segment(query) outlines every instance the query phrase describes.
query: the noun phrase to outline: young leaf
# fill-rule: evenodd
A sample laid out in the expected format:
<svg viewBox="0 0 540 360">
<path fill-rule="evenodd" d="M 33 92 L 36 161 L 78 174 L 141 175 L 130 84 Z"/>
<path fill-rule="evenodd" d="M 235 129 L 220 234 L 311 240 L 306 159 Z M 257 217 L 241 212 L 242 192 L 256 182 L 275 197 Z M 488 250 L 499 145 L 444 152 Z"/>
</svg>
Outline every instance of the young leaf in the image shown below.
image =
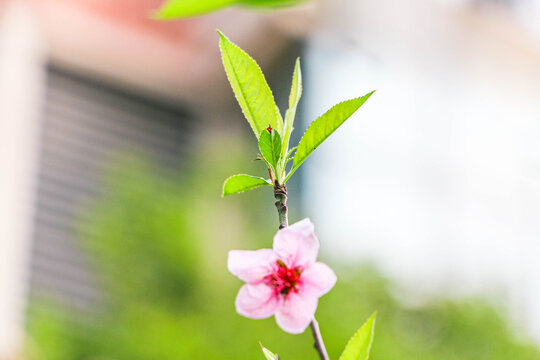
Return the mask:
<svg viewBox="0 0 540 360">
<path fill-rule="evenodd" d="M 289 98 L 289 108 L 296 107 L 301 97 L 303 88 L 302 85 L 302 77 L 300 65 L 300 58 L 297 58 L 293 75 L 291 90 Z"/>
<path fill-rule="evenodd" d="M 267 360 L 279 360 L 279 356 L 273 353 L 262 345 L 262 343 L 259 343 L 263 352 L 264 355 Z"/>
<path fill-rule="evenodd" d="M 154 13 L 154 18 L 162 20 L 167 20 L 179 18 L 186 18 L 200 15 L 214 11 L 241 1 L 242 0 L 203 0 L 205 1 L 197 0 L 169 0 L 163 4 L 161 8 Z"/>
<path fill-rule="evenodd" d="M 281 138 L 277 130 L 273 129 L 272 128 L 271 132 L 265 129 L 261 134 L 259 138 L 259 148 L 263 156 L 266 160 L 275 170 L 280 159 L 281 153 Z"/>
<path fill-rule="evenodd" d="M 318 146 L 325 140 L 341 125 L 361 106 L 363 105 L 374 92 L 371 92 L 364 96 L 339 103 L 333 107 L 324 114 L 311 123 L 299 142 L 295 155 L 292 168 L 285 181 L 287 181 L 290 177 Z"/>
<path fill-rule="evenodd" d="M 271 182 L 260 177 L 257 177 L 245 174 L 240 174 L 238 175 L 234 175 L 226 179 L 224 183 L 223 188 L 222 197 L 233 194 L 242 192 L 256 188 L 262 186 L 272 186 Z"/>
<path fill-rule="evenodd" d="M 300 66 L 300 60 L 299 57 L 296 61 L 294 72 L 293 74 L 291 90 L 289 98 L 289 108 L 286 113 L 285 117 L 284 134 L 283 139 L 282 154 L 282 158 L 286 158 L 286 154 L 288 147 L 291 134 L 293 130 L 293 125 L 297 107 L 299 101 L 302 93 L 302 76 Z"/>
<path fill-rule="evenodd" d="M 283 127 L 283 123 L 271 91 L 260 68 L 253 59 L 218 30 L 220 38 L 220 46 L 223 64 L 228 78 L 235 95 L 246 118 L 258 139 L 262 131 L 270 124 L 272 128 L 277 129 L 281 132 Z"/>
<path fill-rule="evenodd" d="M 368 360 L 372 345 L 374 336 L 374 331 L 377 313 L 378 312 L 374 312 L 371 316 L 357 331 L 350 339 L 347 344 L 339 360 Z"/>
<path fill-rule="evenodd" d="M 291 148 L 287 154 L 286 156 L 288 160 L 290 157 L 292 160 L 291 154 L 292 156 L 292 154 L 296 149 L 298 147 L 294 146 L 296 147 Z"/>
</svg>

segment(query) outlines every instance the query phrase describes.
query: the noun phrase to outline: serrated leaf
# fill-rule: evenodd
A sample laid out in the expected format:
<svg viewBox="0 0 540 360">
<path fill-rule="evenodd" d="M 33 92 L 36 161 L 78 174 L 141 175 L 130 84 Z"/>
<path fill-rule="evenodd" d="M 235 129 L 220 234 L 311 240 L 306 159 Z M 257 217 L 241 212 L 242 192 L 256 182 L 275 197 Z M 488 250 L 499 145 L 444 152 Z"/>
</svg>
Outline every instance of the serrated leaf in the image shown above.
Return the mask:
<svg viewBox="0 0 540 360">
<path fill-rule="evenodd" d="M 292 168 L 285 181 L 289 179 L 290 177 L 306 159 L 310 156 L 312 152 L 338 128 L 361 106 L 365 103 L 374 92 L 371 92 L 364 96 L 339 103 L 333 107 L 324 114 L 311 123 L 299 142 L 295 155 Z"/>
<path fill-rule="evenodd" d="M 271 182 L 263 178 L 245 174 L 238 174 L 230 177 L 225 180 L 223 187 L 222 197 L 242 192 L 256 188 L 262 186 L 272 186 Z"/>
<path fill-rule="evenodd" d="M 164 20 L 183 18 L 187 18 L 197 16 L 214 11 L 218 10 L 227 6 L 240 2 L 242 0 L 169 0 L 163 4 L 161 8 L 157 10 L 153 17 L 157 19 Z"/>
<path fill-rule="evenodd" d="M 286 154 L 289 145 L 290 137 L 294 128 L 293 126 L 297 108 L 298 103 L 300 99 L 302 92 L 302 77 L 300 65 L 300 60 L 301 59 L 297 58 L 293 75 L 291 89 L 289 99 L 289 108 L 286 112 L 285 116 L 284 133 L 283 139 L 282 154 L 281 156 L 283 160 L 288 157 Z M 284 162 L 282 168 L 284 168 L 285 163 Z"/>
<path fill-rule="evenodd" d="M 223 64 L 229 81 L 244 115 L 251 126 L 257 138 L 260 136 L 261 132 L 269 126 L 281 132 L 283 127 L 283 123 L 273 96 L 271 91 L 259 66 L 250 56 L 218 30 L 220 38 L 220 46 Z"/>
<path fill-rule="evenodd" d="M 374 312 L 371 316 L 357 331 L 350 339 L 347 344 L 339 360 L 368 360 L 369 358 L 374 336 L 374 331 L 377 313 L 378 312 Z"/>
<path fill-rule="evenodd" d="M 276 129 L 272 129 L 271 132 L 265 129 L 261 134 L 259 138 L 259 148 L 263 156 L 270 165 L 271 165 L 275 170 L 280 159 L 281 153 L 281 137 Z"/>
<path fill-rule="evenodd" d="M 259 343 L 264 355 L 267 360 L 279 360 L 279 356 L 276 354 L 275 354 L 266 348 L 260 343 Z"/>
<path fill-rule="evenodd" d="M 291 89 L 289 99 L 289 108 L 293 108 L 296 107 L 301 97 L 303 88 L 302 85 L 302 77 L 300 65 L 300 58 L 297 58 L 295 65 L 295 68 L 293 74 Z"/>
</svg>

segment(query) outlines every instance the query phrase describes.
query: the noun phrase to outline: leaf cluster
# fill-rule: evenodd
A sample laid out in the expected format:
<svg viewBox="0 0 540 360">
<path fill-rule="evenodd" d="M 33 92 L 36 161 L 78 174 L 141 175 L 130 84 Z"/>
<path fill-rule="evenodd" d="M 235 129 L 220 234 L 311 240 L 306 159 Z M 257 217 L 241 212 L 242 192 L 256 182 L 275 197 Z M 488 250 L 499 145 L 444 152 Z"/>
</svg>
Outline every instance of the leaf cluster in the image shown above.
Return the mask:
<svg viewBox="0 0 540 360">
<path fill-rule="evenodd" d="M 302 76 L 300 64 L 300 59 L 297 59 L 293 73 L 288 108 L 283 119 L 262 71 L 254 59 L 239 47 L 233 43 L 222 33 L 218 31 L 220 38 L 220 47 L 224 68 L 236 98 L 246 119 L 251 127 L 258 141 L 260 154 L 257 159 L 264 161 L 268 169 L 270 179 L 244 174 L 235 175 L 226 179 L 223 189 L 223 196 L 241 192 L 263 186 L 274 186 L 285 184 L 302 164 L 315 150 L 319 146 L 368 100 L 373 92 L 360 97 L 338 103 L 311 123 L 303 135 L 297 146 L 291 148 L 289 143 L 294 126 L 294 122 L 297 109 L 302 93 Z M 292 166 L 288 165 L 292 160 Z"/>
</svg>

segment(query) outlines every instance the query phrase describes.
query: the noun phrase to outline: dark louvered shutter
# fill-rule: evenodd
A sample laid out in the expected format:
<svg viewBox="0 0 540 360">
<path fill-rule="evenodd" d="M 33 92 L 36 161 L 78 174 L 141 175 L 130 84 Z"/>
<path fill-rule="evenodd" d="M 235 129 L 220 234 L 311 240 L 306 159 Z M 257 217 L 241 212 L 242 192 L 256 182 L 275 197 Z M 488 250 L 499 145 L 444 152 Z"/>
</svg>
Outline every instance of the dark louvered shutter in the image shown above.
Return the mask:
<svg viewBox="0 0 540 360">
<path fill-rule="evenodd" d="M 77 243 L 77 218 L 81 205 L 100 195 L 100 174 L 103 164 L 113 153 L 121 151 L 136 151 L 156 160 L 164 168 L 178 169 L 186 155 L 193 120 L 181 109 L 123 91 L 82 76 L 67 72 L 55 67 L 49 67 L 47 88 L 42 129 L 40 170 L 31 266 L 31 297 L 52 298 L 76 307 L 85 306 L 92 303 L 96 295 L 91 272 L 85 265 L 85 257 Z"/>
</svg>

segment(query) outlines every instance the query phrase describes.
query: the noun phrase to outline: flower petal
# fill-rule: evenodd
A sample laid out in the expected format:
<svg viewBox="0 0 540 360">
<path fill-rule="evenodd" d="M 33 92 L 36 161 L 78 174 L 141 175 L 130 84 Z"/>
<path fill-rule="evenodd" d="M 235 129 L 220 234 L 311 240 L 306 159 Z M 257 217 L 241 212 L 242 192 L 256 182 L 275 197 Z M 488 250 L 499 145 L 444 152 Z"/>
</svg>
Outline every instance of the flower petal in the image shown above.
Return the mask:
<svg viewBox="0 0 540 360">
<path fill-rule="evenodd" d="M 287 295 L 280 307 L 276 311 L 275 316 L 277 324 L 285 331 L 292 334 L 299 334 L 305 331 L 314 317 L 318 301 L 317 297 L 310 296 L 301 292 L 295 292 L 293 291 Z"/>
<path fill-rule="evenodd" d="M 337 277 L 333 270 L 325 264 L 320 262 L 309 265 L 301 274 L 301 283 L 302 291 L 310 294 L 313 296 L 320 297 L 330 291 L 337 281 Z"/>
<path fill-rule="evenodd" d="M 275 235 L 273 246 L 274 250 L 285 264 L 289 267 L 305 266 L 315 262 L 319 249 L 320 244 L 314 232 L 314 227 L 310 220 L 306 218 L 288 227 L 281 230 Z"/>
<path fill-rule="evenodd" d="M 276 261 L 277 257 L 272 249 L 261 249 L 254 251 L 234 250 L 229 252 L 228 259 L 228 270 L 234 275 L 246 282 L 251 283 L 255 283 L 263 279 L 270 271 L 270 264 Z"/>
<path fill-rule="evenodd" d="M 274 314 L 274 313 L 280 304 L 280 300 L 278 296 L 272 288 L 262 283 L 257 285 L 247 284 L 241 287 L 235 301 L 236 309 L 239 314 L 252 319 L 261 319 L 266 318 Z"/>
</svg>

